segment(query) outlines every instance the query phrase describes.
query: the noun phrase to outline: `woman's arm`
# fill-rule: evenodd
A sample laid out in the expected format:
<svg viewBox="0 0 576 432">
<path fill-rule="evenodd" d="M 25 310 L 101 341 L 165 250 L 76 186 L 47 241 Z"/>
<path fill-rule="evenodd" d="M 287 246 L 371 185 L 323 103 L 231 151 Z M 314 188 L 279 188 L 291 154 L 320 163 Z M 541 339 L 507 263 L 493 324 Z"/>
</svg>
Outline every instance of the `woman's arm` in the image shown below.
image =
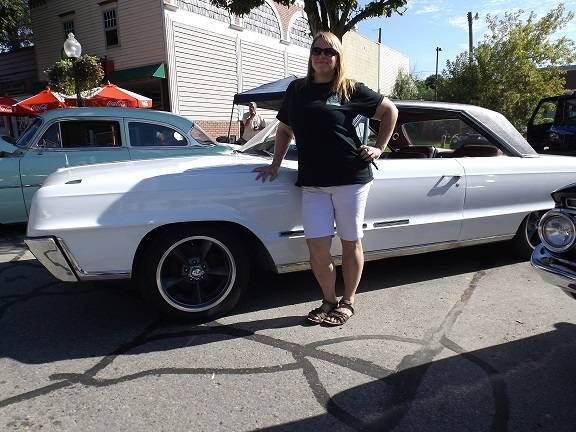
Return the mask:
<svg viewBox="0 0 576 432">
<path fill-rule="evenodd" d="M 278 170 L 287 152 L 290 142 L 294 136 L 291 128 L 283 122 L 279 122 L 275 138 L 274 155 L 272 163 L 268 166 L 260 167 L 255 168 L 253 171 L 258 173 L 256 180 L 261 179 L 264 183 L 268 176 L 270 181 L 274 181 L 278 174 Z"/>
<path fill-rule="evenodd" d="M 360 147 L 363 159 L 367 161 L 371 161 L 380 157 L 387 145 L 393 133 L 398 115 L 398 111 L 396 107 L 386 96 L 378 106 L 374 115 L 372 118 L 379 121 L 380 125 L 375 147 L 366 146 L 366 145 Z"/>
</svg>

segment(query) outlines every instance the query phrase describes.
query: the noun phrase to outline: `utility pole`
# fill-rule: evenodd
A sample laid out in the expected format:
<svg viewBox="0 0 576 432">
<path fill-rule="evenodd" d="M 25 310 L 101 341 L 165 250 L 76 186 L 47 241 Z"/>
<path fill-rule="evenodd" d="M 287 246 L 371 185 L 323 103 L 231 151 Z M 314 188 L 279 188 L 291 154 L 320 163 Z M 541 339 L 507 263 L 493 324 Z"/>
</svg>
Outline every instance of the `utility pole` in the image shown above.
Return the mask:
<svg viewBox="0 0 576 432">
<path fill-rule="evenodd" d="M 377 67 L 378 75 L 378 92 L 379 94 L 381 90 L 380 86 L 381 78 L 380 73 L 381 75 L 381 64 L 380 66 L 381 60 L 381 55 L 380 57 L 381 49 L 381 42 L 382 30 L 380 27 L 378 30 L 378 69 Z"/>
<path fill-rule="evenodd" d="M 436 47 L 436 70 L 435 77 L 434 90 L 435 88 L 434 97 L 435 102 L 437 99 L 438 79 L 438 68 L 439 52 L 442 51 L 442 48 L 438 47 Z"/>
<path fill-rule="evenodd" d="M 473 38 L 472 21 L 478 19 L 478 13 L 475 14 L 474 19 L 471 12 L 467 12 L 467 16 L 469 31 L 469 62 L 472 63 L 473 59 Z"/>
</svg>

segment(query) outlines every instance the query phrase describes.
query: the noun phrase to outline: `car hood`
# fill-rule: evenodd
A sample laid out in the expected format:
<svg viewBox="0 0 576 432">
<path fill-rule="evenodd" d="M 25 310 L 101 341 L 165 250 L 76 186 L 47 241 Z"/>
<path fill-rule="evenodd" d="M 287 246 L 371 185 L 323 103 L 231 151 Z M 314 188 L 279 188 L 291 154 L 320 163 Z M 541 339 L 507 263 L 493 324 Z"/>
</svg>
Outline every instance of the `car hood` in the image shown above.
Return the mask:
<svg viewBox="0 0 576 432">
<path fill-rule="evenodd" d="M 65 184 L 76 185 L 97 185 L 106 186 L 106 191 L 110 192 L 123 190 L 144 180 L 149 180 L 153 178 L 164 178 L 170 176 L 193 176 L 218 173 L 218 175 L 237 174 L 241 172 L 250 173 L 257 166 L 263 166 L 270 163 L 270 159 L 237 153 L 206 156 L 197 156 L 116 162 L 65 168 L 59 169 L 45 180 L 43 187 Z M 286 165 L 291 166 L 293 161 L 286 161 Z M 294 168 L 298 167 L 294 161 Z"/>
</svg>

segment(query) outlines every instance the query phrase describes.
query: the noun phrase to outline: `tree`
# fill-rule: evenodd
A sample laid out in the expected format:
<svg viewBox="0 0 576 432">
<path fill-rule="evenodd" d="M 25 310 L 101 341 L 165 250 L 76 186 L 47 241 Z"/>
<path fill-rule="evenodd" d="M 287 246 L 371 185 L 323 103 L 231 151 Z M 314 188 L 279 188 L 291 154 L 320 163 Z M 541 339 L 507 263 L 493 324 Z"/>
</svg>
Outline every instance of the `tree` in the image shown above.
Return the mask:
<svg viewBox="0 0 576 432">
<path fill-rule="evenodd" d="M 418 99 L 418 88 L 415 81 L 414 77 L 409 73 L 401 69 L 398 72 L 396 80 L 392 91 L 391 98 L 396 99 Z"/>
<path fill-rule="evenodd" d="M 489 31 L 482 42 L 473 50 L 473 63 L 470 63 L 467 53 L 462 53 L 453 61 L 448 61 L 446 69 L 443 73 L 444 83 L 439 89 L 439 99 L 476 104 L 503 113 L 519 130 L 523 131 L 534 108 L 542 96 L 560 94 L 565 87 L 565 73 L 560 67 L 576 61 L 575 43 L 565 37 L 555 37 L 556 33 L 570 22 L 575 15 L 571 12 L 566 12 L 564 5 L 560 4 L 538 20 L 533 11 L 524 22 L 521 18 L 523 11 L 506 13 L 503 19 L 488 15 L 486 19 Z"/>
<path fill-rule="evenodd" d="M 372 0 L 362 7 L 357 0 L 304 0 L 304 11 L 307 16 L 311 32 L 313 36 L 320 31 L 330 31 L 340 38 L 361 21 L 368 18 L 384 16 L 390 17 L 394 13 L 403 14 L 407 0 Z M 212 4 L 225 9 L 232 13 L 241 16 L 248 13 L 253 9 L 264 4 L 265 0 L 210 0 Z M 278 3 L 288 7 L 297 0 L 273 0 Z"/>
<path fill-rule="evenodd" d="M 75 95 L 75 76 L 74 67 L 78 76 L 78 86 L 80 91 L 85 91 L 98 86 L 104 77 L 104 72 L 98 58 L 84 54 L 77 59 L 75 67 L 72 60 L 68 58 L 64 58 L 59 60 L 47 71 L 49 79 L 49 84 L 54 90 L 69 95 Z"/>
<path fill-rule="evenodd" d="M 433 75 L 428 77 L 424 80 L 414 80 L 418 91 L 418 99 L 423 100 L 434 100 L 434 95 L 435 75 Z M 438 82 L 440 86 L 442 82 L 441 76 L 438 76 Z M 430 82 L 430 78 L 432 78 L 432 82 Z"/>
<path fill-rule="evenodd" d="M 28 2 L 23 0 L 0 0 L 0 51 L 9 51 L 23 47 L 32 45 L 32 36 L 30 15 L 28 7 Z"/>
</svg>

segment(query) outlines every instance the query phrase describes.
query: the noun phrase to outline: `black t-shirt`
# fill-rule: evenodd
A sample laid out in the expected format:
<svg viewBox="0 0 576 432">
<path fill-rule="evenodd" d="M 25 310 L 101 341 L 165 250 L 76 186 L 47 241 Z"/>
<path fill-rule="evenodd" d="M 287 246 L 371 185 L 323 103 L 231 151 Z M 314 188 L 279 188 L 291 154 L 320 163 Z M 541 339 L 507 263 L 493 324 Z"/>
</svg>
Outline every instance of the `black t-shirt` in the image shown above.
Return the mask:
<svg viewBox="0 0 576 432">
<path fill-rule="evenodd" d="M 370 164 L 362 159 L 358 149 L 362 144 L 356 133 L 353 123 L 354 118 L 359 114 L 371 118 L 384 97 L 360 83 L 355 83 L 349 102 L 341 103 L 339 98 L 331 89 L 331 83 L 315 84 L 301 79 L 293 81 L 288 87 L 281 107 L 276 118 L 291 127 L 294 133 L 298 152 L 298 186 L 334 186 L 352 184 L 365 184 L 373 179 Z"/>
</svg>

